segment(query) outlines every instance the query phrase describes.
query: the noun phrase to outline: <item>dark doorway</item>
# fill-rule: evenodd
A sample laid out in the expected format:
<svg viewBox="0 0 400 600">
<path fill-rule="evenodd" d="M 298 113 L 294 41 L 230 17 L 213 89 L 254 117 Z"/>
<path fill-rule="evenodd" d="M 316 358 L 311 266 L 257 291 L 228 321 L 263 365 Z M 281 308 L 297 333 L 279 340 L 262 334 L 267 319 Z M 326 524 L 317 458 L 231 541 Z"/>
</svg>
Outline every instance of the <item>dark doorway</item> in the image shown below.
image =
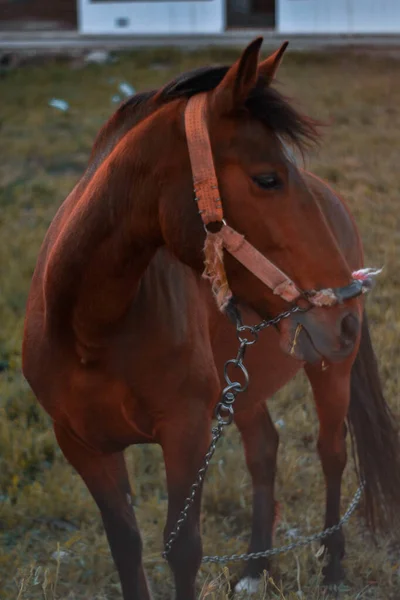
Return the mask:
<svg viewBox="0 0 400 600">
<path fill-rule="evenodd" d="M 77 28 L 77 4 L 78 0 L 0 0 L 0 30 L 30 31 L 51 30 L 69 30 Z"/>
<path fill-rule="evenodd" d="M 252 28 L 256 29 L 263 28 L 275 28 L 275 0 L 226 0 L 227 4 L 226 8 L 227 28 Z"/>
</svg>

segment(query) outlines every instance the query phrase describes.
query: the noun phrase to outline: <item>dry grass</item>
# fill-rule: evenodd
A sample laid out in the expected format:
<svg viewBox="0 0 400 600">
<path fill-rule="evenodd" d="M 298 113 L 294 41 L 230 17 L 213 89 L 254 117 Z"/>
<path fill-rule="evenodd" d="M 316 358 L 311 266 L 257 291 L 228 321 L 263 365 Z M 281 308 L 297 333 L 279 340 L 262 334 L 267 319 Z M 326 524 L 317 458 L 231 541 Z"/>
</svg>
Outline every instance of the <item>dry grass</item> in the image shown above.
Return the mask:
<svg viewBox="0 0 400 600">
<path fill-rule="evenodd" d="M 109 66 L 74 69 L 66 64 L 24 67 L 1 78 L 0 208 L 0 362 L 6 368 L 0 375 L 0 596 L 2 600 L 115 599 L 122 597 L 97 511 L 81 480 L 66 463 L 56 445 L 49 423 L 20 374 L 20 346 L 25 300 L 38 249 L 52 216 L 83 170 L 95 132 L 113 109 L 111 98 L 119 81 L 128 79 L 138 90 L 163 83 L 182 70 L 209 62 L 230 60 L 237 55 L 226 50 L 190 54 L 167 50 L 128 53 Z M 283 90 L 298 99 L 309 114 L 331 122 L 318 155 L 309 160 L 312 169 L 329 180 L 348 200 L 364 237 L 368 265 L 385 265 L 385 270 L 369 302 L 370 321 L 387 397 L 397 415 L 400 366 L 400 274 L 398 257 L 400 232 L 398 148 L 400 144 L 400 88 L 399 63 L 393 60 L 339 53 L 334 56 L 289 54 L 280 72 Z M 275 420 L 282 419 L 277 492 L 283 512 L 275 543 L 286 543 L 295 528 L 303 534 L 320 529 L 323 512 L 323 481 L 314 446 L 317 423 L 305 378 L 299 377 L 269 402 Z M 206 481 L 203 508 L 203 533 L 206 553 L 244 551 L 250 524 L 250 485 L 236 431 L 231 430 L 221 444 Z M 157 447 L 138 447 L 128 451 L 137 513 L 144 539 L 144 557 L 156 600 L 172 597 L 172 583 L 167 565 L 160 559 L 161 537 L 166 511 L 166 497 L 161 453 Z M 380 538 L 374 547 L 359 514 L 355 515 L 345 531 L 347 537 L 346 582 L 339 597 L 346 599 L 397 599 L 400 595 L 398 551 L 391 540 Z M 316 545 L 275 559 L 271 578 L 262 584 L 259 597 L 315 600 L 324 598 Z M 199 594 L 202 599 L 219 600 L 228 598 L 230 576 L 238 573 L 241 565 L 233 564 L 230 571 L 204 566 L 199 577 Z M 47 105 L 52 96 L 68 99 L 71 110 L 66 115 Z M 354 478 L 349 467 L 346 473 L 343 509 L 355 488 Z"/>
</svg>

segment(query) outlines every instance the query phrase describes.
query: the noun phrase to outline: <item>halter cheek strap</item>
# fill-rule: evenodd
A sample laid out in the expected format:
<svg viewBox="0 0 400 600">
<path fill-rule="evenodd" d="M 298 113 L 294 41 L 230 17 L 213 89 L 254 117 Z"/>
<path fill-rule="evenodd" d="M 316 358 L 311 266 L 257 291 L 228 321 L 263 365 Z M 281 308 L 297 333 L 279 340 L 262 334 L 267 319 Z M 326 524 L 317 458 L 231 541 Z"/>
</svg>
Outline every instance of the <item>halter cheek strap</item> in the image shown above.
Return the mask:
<svg viewBox="0 0 400 600">
<path fill-rule="evenodd" d="M 232 295 L 227 280 L 223 263 L 222 247 L 224 248 L 271 289 L 285 300 L 291 302 L 299 297 L 301 293 L 290 279 L 257 250 L 240 234 L 225 223 L 219 189 L 216 175 L 208 130 L 207 117 L 207 97 L 204 92 L 191 97 L 187 105 L 185 113 L 185 126 L 189 153 L 191 164 L 195 197 L 202 220 L 207 232 L 205 247 L 205 269 L 204 276 L 211 280 L 216 297 L 220 308 L 224 308 Z M 207 230 L 207 225 L 213 222 L 222 222 L 222 227 L 218 233 L 212 233 Z"/>
<path fill-rule="evenodd" d="M 317 291 L 302 292 L 290 278 L 247 241 L 244 236 L 225 223 L 224 216 L 214 164 L 207 122 L 207 93 L 201 93 L 190 97 L 185 112 L 185 127 L 192 172 L 195 198 L 206 232 L 206 239 L 204 248 L 205 258 L 205 268 L 203 276 L 210 280 L 219 309 L 224 310 L 232 295 L 226 275 L 223 259 L 223 248 L 227 251 L 278 296 L 291 304 L 301 296 L 306 298 L 312 306 L 332 306 L 347 299 L 355 297 L 369 290 L 372 285 L 372 278 L 381 270 L 365 269 L 353 273 L 353 280 L 349 285 L 341 288 L 330 288 Z M 211 233 L 207 227 L 212 222 L 223 223 L 218 233 Z"/>
</svg>

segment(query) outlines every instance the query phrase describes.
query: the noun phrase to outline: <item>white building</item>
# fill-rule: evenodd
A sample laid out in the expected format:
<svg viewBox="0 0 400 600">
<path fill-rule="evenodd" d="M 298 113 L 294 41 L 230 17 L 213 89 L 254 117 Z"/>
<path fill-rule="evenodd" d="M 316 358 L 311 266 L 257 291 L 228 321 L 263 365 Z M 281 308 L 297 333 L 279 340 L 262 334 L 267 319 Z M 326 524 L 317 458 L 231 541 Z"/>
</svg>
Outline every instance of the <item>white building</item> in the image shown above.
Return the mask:
<svg viewBox="0 0 400 600">
<path fill-rule="evenodd" d="M 400 34 L 400 0 L 146 0 L 0 0 L 0 31 L 26 29 L 31 31 L 64 29 L 77 31 L 82 34 L 107 35 L 151 35 L 155 36 L 209 34 L 217 35 L 235 29 L 243 33 L 250 29 L 254 31 L 268 30 L 284 35 L 307 34 L 311 35 L 338 34 Z"/>
<path fill-rule="evenodd" d="M 230 29 L 244 29 L 249 28 L 257 30 L 268 29 L 284 34 L 393 34 L 400 33 L 400 0 L 174 0 L 78 0 L 78 29 L 83 34 L 131 34 L 135 35 L 218 34 Z"/>
</svg>

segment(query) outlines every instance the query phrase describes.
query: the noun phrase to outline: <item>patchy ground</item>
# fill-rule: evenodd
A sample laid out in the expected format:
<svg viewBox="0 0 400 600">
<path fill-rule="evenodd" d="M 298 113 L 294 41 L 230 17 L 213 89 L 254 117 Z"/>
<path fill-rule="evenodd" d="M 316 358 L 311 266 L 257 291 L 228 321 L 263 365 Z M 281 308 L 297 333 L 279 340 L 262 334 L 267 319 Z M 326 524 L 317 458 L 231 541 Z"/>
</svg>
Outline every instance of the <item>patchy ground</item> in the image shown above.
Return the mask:
<svg viewBox="0 0 400 600">
<path fill-rule="evenodd" d="M 66 463 L 56 445 L 49 423 L 21 376 L 20 349 L 25 300 L 38 249 L 51 218 L 84 169 L 95 133 L 114 109 L 112 101 L 120 82 L 127 81 L 139 90 L 159 85 L 185 69 L 211 62 L 231 62 L 238 54 L 225 50 L 191 53 L 163 49 L 126 54 L 111 65 L 82 67 L 60 62 L 28 66 L 3 74 L 1 79 L 0 130 L 0 596 L 2 600 L 55 599 L 121 599 L 120 589 L 96 508 L 80 479 Z M 329 180 L 349 201 L 363 235 L 368 265 L 386 266 L 368 303 L 372 332 L 386 394 L 395 413 L 399 415 L 400 342 L 400 273 L 399 264 L 400 224 L 399 195 L 400 97 L 400 63 L 389 58 L 340 53 L 333 56 L 289 53 L 280 72 L 281 90 L 297 99 L 306 113 L 329 122 L 321 147 L 307 162 L 315 172 Z M 304 378 L 300 376 L 270 401 L 271 411 L 280 428 L 281 439 L 277 495 L 282 504 L 282 520 L 278 528 L 276 545 L 285 544 L 294 536 L 320 530 L 323 516 L 323 481 L 314 446 L 317 426 L 310 394 Z M 207 478 L 202 509 L 205 553 L 244 551 L 249 534 L 250 518 L 250 486 L 237 433 L 232 429 L 219 448 Z M 160 450 L 156 447 L 140 447 L 127 451 L 138 517 L 144 540 L 144 558 L 156 600 L 171 598 L 173 586 L 167 565 L 160 559 L 162 530 L 166 512 L 165 482 Z M 380 537 L 375 547 L 365 529 L 360 515 L 356 513 L 345 530 L 347 539 L 346 580 L 339 598 L 387 600 L 400 597 L 400 560 L 395 541 Z M 271 580 L 260 591 L 259 598 L 303 598 L 313 600 L 325 598 L 321 585 L 317 544 L 275 559 Z M 219 600 L 228 598 L 229 576 L 238 574 L 241 565 L 232 564 L 229 572 L 207 566 L 201 569 L 198 597 Z M 355 489 L 355 479 L 349 464 L 344 488 L 343 511 Z M 71 108 L 65 113 L 47 104 L 52 97 L 67 100 Z"/>
</svg>

